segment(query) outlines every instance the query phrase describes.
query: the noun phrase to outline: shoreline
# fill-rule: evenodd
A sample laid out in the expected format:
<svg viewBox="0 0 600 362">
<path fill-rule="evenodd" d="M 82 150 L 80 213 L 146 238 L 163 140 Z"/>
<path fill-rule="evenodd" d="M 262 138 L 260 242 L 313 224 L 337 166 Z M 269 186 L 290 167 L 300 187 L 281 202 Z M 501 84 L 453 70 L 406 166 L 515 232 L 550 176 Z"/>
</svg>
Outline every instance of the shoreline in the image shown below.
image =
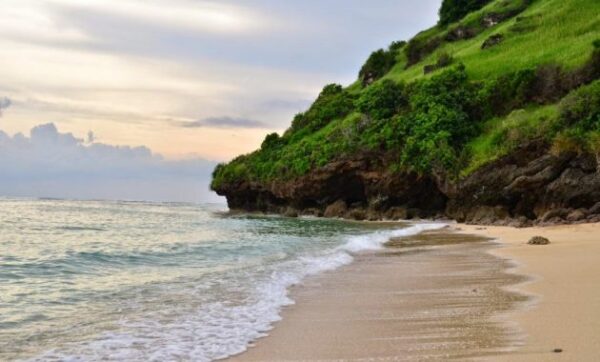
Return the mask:
<svg viewBox="0 0 600 362">
<path fill-rule="evenodd" d="M 334 271 L 311 277 L 290 291 L 295 305 L 284 308 L 281 313 L 282 320 L 276 323 L 268 336 L 258 340 L 244 353 L 231 357 L 227 361 L 335 360 L 415 360 L 478 359 L 486 356 L 510 353 L 522 343 L 522 333 L 511 321 L 504 317 L 505 313 L 528 299 L 523 295 L 503 288 L 523 281 L 525 277 L 505 272 L 512 266 L 508 260 L 491 255 L 488 251 L 500 247 L 485 238 L 454 233 L 448 228 L 407 237 L 392 239 L 384 250 L 356 255 L 356 262 Z"/>
<path fill-rule="evenodd" d="M 455 358 L 471 358 L 497 361 L 600 360 L 600 350 L 593 345 L 600 326 L 600 293 L 596 289 L 600 276 L 600 223 L 524 228 L 451 224 L 443 233 L 464 238 L 476 236 L 492 239 L 485 253 L 503 265 L 504 283 L 490 283 L 514 299 L 509 308 L 497 308 L 479 319 L 481 331 L 472 338 L 485 340 L 479 347 L 498 343 L 491 349 L 480 348 L 469 354 L 454 354 Z M 418 329 L 402 326 L 411 320 L 401 316 L 408 308 L 398 288 L 406 288 L 407 284 L 389 284 L 402 278 L 388 278 L 405 268 L 402 263 L 381 262 L 381 255 L 393 256 L 393 249 L 388 248 L 384 252 L 362 255 L 351 265 L 311 278 L 291 290 L 296 303 L 282 311 L 282 318 L 266 336 L 258 340 L 243 353 L 226 360 L 235 361 L 282 360 L 357 360 L 373 358 L 379 360 L 418 360 L 424 356 L 414 349 L 424 340 L 415 340 L 410 337 Z M 371 308 L 371 316 L 358 323 L 343 323 L 344 318 L 355 318 L 357 308 Z M 552 244 L 545 246 L 526 245 L 529 238 L 537 235 L 548 237 Z M 435 348 L 446 348 L 449 343 L 458 341 L 438 336 Z M 370 341 L 382 332 L 389 343 L 375 343 Z M 415 309 L 428 299 L 417 299 L 412 301 Z M 384 294 L 395 289 L 397 299 L 391 299 Z M 503 326 L 493 333 L 483 325 Z M 451 348 L 444 352 L 449 359 L 456 351 Z M 373 312 L 387 317 L 373 320 Z M 404 322 L 390 323 L 389 316 Z M 364 280 L 363 273 L 371 273 L 371 279 Z M 381 304 L 373 303 L 380 297 L 386 301 Z M 444 309 L 456 302 L 447 300 Z M 440 354 L 427 357 L 441 359 Z M 378 297 L 368 299 L 369 293 Z M 414 309 L 410 312 L 424 312 Z"/>
</svg>

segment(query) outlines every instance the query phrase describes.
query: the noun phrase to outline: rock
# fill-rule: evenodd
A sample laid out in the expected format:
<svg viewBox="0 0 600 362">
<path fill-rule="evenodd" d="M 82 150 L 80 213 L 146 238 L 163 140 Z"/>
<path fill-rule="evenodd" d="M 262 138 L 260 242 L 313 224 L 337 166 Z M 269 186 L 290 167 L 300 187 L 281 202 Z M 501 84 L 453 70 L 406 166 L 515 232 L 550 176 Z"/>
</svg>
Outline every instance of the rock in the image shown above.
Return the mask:
<svg viewBox="0 0 600 362">
<path fill-rule="evenodd" d="M 284 212 L 284 216 L 294 218 L 298 217 L 298 211 L 291 207 L 287 207 Z"/>
<path fill-rule="evenodd" d="M 550 241 L 546 238 L 540 236 L 536 236 L 532 238 L 528 241 L 529 246 L 530 245 L 546 245 L 550 244 Z"/>
<path fill-rule="evenodd" d="M 341 217 L 342 217 L 346 214 L 347 210 L 347 206 L 346 202 L 342 200 L 339 200 L 330 205 L 325 209 L 324 216 L 328 218 Z"/>
<path fill-rule="evenodd" d="M 382 219 L 382 215 L 381 212 L 378 211 L 373 209 L 374 208 L 369 208 L 366 213 L 366 220 L 371 221 L 377 221 Z"/>
<path fill-rule="evenodd" d="M 508 226 L 516 228 L 521 228 L 525 227 L 530 226 L 531 223 L 529 219 L 526 218 L 528 217 L 522 216 L 519 217 L 511 220 L 507 225 Z"/>
<path fill-rule="evenodd" d="M 503 20 L 501 15 L 496 13 L 489 13 L 484 16 L 481 20 L 481 24 L 486 28 L 488 28 L 492 27 L 496 25 Z"/>
<path fill-rule="evenodd" d="M 302 210 L 302 214 L 305 215 L 320 217 L 323 217 L 323 210 L 316 208 L 308 208 Z"/>
<path fill-rule="evenodd" d="M 477 35 L 477 31 L 475 29 L 467 28 L 463 26 L 459 26 L 449 31 L 445 38 L 445 40 L 449 41 L 450 42 L 462 40 L 471 38 Z"/>
<path fill-rule="evenodd" d="M 496 221 L 508 219 L 510 215 L 504 206 L 479 206 L 474 208 L 468 213 L 466 217 L 466 221 L 470 223 L 489 224 L 495 223 Z"/>
<path fill-rule="evenodd" d="M 345 214 L 343 218 L 356 220 L 358 221 L 362 221 L 366 219 L 367 217 L 367 213 L 364 209 L 357 208 L 353 209 L 352 209 Z"/>
<path fill-rule="evenodd" d="M 414 219 L 423 218 L 424 216 L 424 214 L 422 210 L 417 208 L 408 208 L 407 210 L 407 214 L 406 218 L 409 219 Z"/>
<path fill-rule="evenodd" d="M 546 222 L 551 221 L 557 219 L 564 219 L 569 215 L 570 211 L 570 210 L 562 208 L 557 208 L 551 210 L 547 212 L 541 217 L 541 221 Z"/>
<path fill-rule="evenodd" d="M 569 213 L 566 218 L 568 221 L 573 222 L 579 221 L 585 219 L 587 216 L 587 211 L 584 209 L 578 209 Z"/>
<path fill-rule="evenodd" d="M 589 213 L 592 214 L 600 214 L 600 202 L 597 202 L 596 204 L 589 209 Z"/>
<path fill-rule="evenodd" d="M 497 45 L 504 41 L 504 35 L 502 34 L 494 34 L 485 40 L 481 47 L 481 49 L 486 49 Z"/>
<path fill-rule="evenodd" d="M 408 212 L 406 208 L 402 207 L 392 207 L 385 213 L 386 219 L 395 220 L 406 220 L 408 217 Z"/>
<path fill-rule="evenodd" d="M 219 195 L 226 196 L 229 208 L 247 211 L 286 213 L 288 205 L 300 214 L 322 216 L 327 208 L 327 217 L 344 217 L 349 209 L 364 208 L 368 219 L 386 218 L 396 220 L 417 217 L 430 218 L 439 215 L 462 222 L 481 224 L 509 224 L 513 226 L 547 225 L 560 223 L 589 222 L 600 221 L 600 168 L 595 155 L 590 153 L 566 153 L 558 155 L 550 152 L 550 144 L 541 139 L 519 146 L 511 153 L 485 165 L 457 181 L 453 180 L 442 174 L 422 175 L 408 171 L 390 172 L 390 163 L 396 159 L 377 152 L 358 153 L 329 163 L 295 179 L 264 182 L 242 180 L 221 185 L 215 190 Z M 352 208 L 343 200 L 352 200 Z M 586 216 L 581 220 L 581 212 Z"/>
</svg>

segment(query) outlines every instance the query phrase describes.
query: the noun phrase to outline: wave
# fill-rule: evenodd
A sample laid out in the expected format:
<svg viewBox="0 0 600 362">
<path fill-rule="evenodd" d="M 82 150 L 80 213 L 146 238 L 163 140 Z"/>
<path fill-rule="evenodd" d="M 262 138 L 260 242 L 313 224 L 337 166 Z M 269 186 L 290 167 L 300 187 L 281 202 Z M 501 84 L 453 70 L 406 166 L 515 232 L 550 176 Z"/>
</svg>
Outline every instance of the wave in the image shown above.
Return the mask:
<svg viewBox="0 0 600 362">
<path fill-rule="evenodd" d="M 253 298 L 247 298 L 237 303 L 230 301 L 215 301 L 203 304 L 191 313 L 187 313 L 165 323 L 149 316 L 141 321 L 123 321 L 117 332 L 106 332 L 97 339 L 78 346 L 68 351 L 51 351 L 33 360 L 55 359 L 73 361 L 95 360 L 164 361 L 187 359 L 198 361 L 206 361 L 222 359 L 244 352 L 254 341 L 267 335 L 275 323 L 281 319 L 280 313 L 283 307 L 294 304 L 288 292 L 292 286 L 299 284 L 309 276 L 337 269 L 352 262 L 355 254 L 366 251 L 379 249 L 392 238 L 415 235 L 425 231 L 443 228 L 446 224 L 417 224 L 403 229 L 382 231 L 347 237 L 342 245 L 315 255 L 306 255 L 278 263 L 271 272 L 259 281 L 248 279 L 247 284 L 255 283 Z"/>
</svg>

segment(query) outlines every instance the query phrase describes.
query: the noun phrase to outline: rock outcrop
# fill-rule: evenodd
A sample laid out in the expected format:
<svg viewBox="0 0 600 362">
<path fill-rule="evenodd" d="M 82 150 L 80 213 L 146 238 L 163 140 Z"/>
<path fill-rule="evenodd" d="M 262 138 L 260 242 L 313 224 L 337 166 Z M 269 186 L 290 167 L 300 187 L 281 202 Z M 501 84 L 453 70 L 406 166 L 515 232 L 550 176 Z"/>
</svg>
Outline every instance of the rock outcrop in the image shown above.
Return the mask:
<svg viewBox="0 0 600 362">
<path fill-rule="evenodd" d="M 359 220 L 429 218 L 447 218 L 469 223 L 523 226 L 535 224 L 572 223 L 590 221 L 600 221 L 600 173 L 598 156 L 590 154 L 562 153 L 556 156 L 550 152 L 547 144 L 542 141 L 536 141 L 519 148 L 510 154 L 482 167 L 467 177 L 454 181 L 444 176 L 421 175 L 410 172 L 390 172 L 390 161 L 379 154 L 363 154 L 333 162 L 294 180 L 259 183 L 244 182 L 223 185 L 216 191 L 227 198 L 230 208 L 251 211 L 273 212 L 290 215 L 299 214 L 310 214 L 318 216 L 351 218 Z"/>
</svg>

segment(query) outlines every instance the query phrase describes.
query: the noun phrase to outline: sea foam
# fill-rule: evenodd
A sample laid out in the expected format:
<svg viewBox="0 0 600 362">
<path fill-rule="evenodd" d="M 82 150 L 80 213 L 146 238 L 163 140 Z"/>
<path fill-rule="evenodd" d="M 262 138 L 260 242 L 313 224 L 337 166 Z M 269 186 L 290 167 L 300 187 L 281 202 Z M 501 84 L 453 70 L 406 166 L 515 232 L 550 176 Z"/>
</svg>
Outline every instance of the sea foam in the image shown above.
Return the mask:
<svg viewBox="0 0 600 362">
<path fill-rule="evenodd" d="M 205 361 L 216 360 L 242 353 L 258 339 L 267 335 L 275 322 L 279 321 L 282 308 L 294 303 L 289 294 L 290 287 L 301 283 L 306 277 L 339 268 L 352 262 L 354 254 L 366 251 L 380 249 L 391 238 L 410 236 L 424 231 L 442 228 L 445 224 L 417 224 L 401 229 L 376 231 L 371 233 L 346 237 L 342 245 L 311 255 L 301 255 L 275 265 L 267 276 L 258 282 L 251 273 L 247 275 L 247 284 L 254 289 L 252 296 L 236 302 L 222 300 L 201 304 L 194 311 L 165 322 L 159 314 L 132 321 L 125 318 L 120 322 L 120 327 L 117 331 L 105 332 L 95 339 L 48 352 L 32 360 L 57 359 L 67 361 L 111 360 L 144 361 L 171 361 L 184 360 Z"/>
</svg>

